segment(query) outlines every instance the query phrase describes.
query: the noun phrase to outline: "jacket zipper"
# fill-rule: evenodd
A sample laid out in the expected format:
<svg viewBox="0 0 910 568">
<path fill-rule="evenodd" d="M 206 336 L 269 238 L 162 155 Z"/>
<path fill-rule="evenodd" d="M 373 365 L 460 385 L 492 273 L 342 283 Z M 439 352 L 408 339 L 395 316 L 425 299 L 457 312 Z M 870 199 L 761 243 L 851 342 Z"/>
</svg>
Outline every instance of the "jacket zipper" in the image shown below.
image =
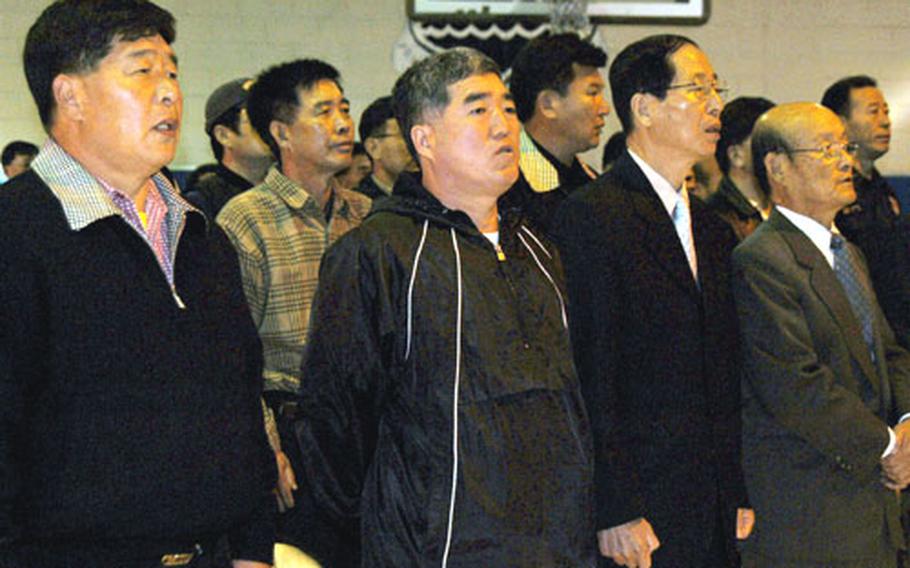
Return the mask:
<svg viewBox="0 0 910 568">
<path fill-rule="evenodd" d="M 496 243 L 493 245 L 499 262 L 505 262 L 506 260 L 506 256 L 500 244 Z"/>
<path fill-rule="evenodd" d="M 176 265 L 177 251 L 179 247 L 180 239 L 186 223 L 186 213 L 184 213 L 181 218 L 181 222 L 176 233 L 173 253 L 171 261 L 172 263 L 172 269 L 173 283 L 169 283 L 173 298 L 179 309 L 186 310 L 186 305 L 178 293 L 176 287 Z M 159 267 L 167 282 L 167 277 L 159 263 Z"/>
</svg>

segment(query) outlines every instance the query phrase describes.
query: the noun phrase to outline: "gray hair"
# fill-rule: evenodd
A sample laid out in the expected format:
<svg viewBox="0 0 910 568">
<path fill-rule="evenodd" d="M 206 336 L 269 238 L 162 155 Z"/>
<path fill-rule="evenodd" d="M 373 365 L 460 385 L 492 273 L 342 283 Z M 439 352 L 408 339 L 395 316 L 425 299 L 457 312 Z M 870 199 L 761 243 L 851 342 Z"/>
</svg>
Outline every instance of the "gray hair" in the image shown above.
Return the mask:
<svg viewBox="0 0 910 568">
<path fill-rule="evenodd" d="M 411 128 L 425 119 L 428 112 L 442 110 L 449 104 L 448 87 L 469 77 L 491 73 L 501 75 L 500 67 L 491 58 L 477 50 L 465 47 L 457 47 L 430 56 L 415 63 L 401 75 L 395 84 L 392 94 L 395 115 L 411 155 L 417 160 L 418 156 L 410 138 Z"/>
<path fill-rule="evenodd" d="M 771 189 L 769 177 L 764 161 L 766 156 L 771 153 L 783 153 L 790 157 L 792 148 L 791 144 L 777 123 L 767 119 L 767 113 L 759 118 L 751 135 L 751 145 L 753 164 L 753 170 L 759 184 L 760 191 L 767 199 L 771 199 Z"/>
</svg>

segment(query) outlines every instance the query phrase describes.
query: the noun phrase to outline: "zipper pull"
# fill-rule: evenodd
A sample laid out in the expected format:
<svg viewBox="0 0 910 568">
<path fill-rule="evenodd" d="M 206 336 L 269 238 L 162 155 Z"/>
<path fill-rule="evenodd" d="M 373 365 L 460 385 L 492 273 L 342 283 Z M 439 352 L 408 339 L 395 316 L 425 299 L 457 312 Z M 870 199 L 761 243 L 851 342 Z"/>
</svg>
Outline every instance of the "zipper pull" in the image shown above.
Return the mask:
<svg viewBox="0 0 910 568">
<path fill-rule="evenodd" d="M 507 261 L 506 260 L 506 256 L 503 251 L 499 243 L 495 243 L 494 246 L 497 255 L 497 259 L 501 262 Z"/>
<path fill-rule="evenodd" d="M 175 287 L 173 286 L 171 287 L 172 295 L 177 305 L 181 310 L 185 310 L 186 306 L 178 294 Z"/>
</svg>

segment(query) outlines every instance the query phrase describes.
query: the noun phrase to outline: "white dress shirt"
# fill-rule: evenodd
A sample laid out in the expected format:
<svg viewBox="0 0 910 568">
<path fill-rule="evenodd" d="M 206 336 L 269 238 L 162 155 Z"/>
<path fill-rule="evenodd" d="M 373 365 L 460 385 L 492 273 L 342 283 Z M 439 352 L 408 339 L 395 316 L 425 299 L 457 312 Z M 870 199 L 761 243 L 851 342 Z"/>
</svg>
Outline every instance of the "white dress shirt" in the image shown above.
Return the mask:
<svg viewBox="0 0 910 568">
<path fill-rule="evenodd" d="M 648 164 L 632 150 L 628 149 L 629 154 L 642 171 L 664 206 L 677 231 L 681 246 L 686 254 L 693 276 L 697 281 L 697 260 L 695 244 L 691 221 L 691 211 L 688 193 L 685 187 L 674 188 L 670 182 Z M 686 227 L 682 228 L 677 224 L 674 218 L 674 211 L 677 206 L 684 207 L 687 212 L 688 223 Z M 680 231 L 686 231 L 688 234 L 681 234 Z"/>
</svg>

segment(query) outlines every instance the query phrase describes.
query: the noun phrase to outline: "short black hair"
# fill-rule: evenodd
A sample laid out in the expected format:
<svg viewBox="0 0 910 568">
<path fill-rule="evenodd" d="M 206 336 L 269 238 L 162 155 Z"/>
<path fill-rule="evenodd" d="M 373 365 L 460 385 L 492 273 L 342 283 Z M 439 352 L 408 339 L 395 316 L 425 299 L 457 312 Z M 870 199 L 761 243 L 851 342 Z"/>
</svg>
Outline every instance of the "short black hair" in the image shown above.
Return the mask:
<svg viewBox="0 0 910 568">
<path fill-rule="evenodd" d="M 531 119 L 535 111 L 535 106 L 538 95 L 545 90 L 554 90 L 564 97 L 575 76 L 574 64 L 598 68 L 605 67 L 608 55 L 600 48 L 582 39 L 575 33 L 563 33 L 554 35 L 543 35 L 526 43 L 513 60 L 510 83 L 510 89 L 513 95 L 519 121 L 525 122 Z"/>
<path fill-rule="evenodd" d="M 289 123 L 294 120 L 300 104 L 299 90 L 307 90 L 323 79 L 333 81 L 341 90 L 340 75 L 336 68 L 329 64 L 317 59 L 299 59 L 271 67 L 260 74 L 251 88 L 247 102 L 247 111 L 251 124 L 263 141 L 267 143 L 275 158 L 280 161 L 279 146 L 270 133 L 270 125 L 273 120 Z"/>
<path fill-rule="evenodd" d="M 725 105 L 720 115 L 721 125 L 720 137 L 716 146 L 715 155 L 719 168 L 724 175 L 728 174 L 730 166 L 727 150 L 731 146 L 740 144 L 750 136 L 755 123 L 760 116 L 776 105 L 766 98 L 758 97 L 739 97 Z"/>
<path fill-rule="evenodd" d="M 16 140 L 6 145 L 2 151 L 2 165 L 7 166 L 11 164 L 18 155 L 36 156 L 40 149 L 35 145 L 26 141 Z"/>
<path fill-rule="evenodd" d="M 872 87 L 878 87 L 877 82 L 871 77 L 864 75 L 857 75 L 844 78 L 839 80 L 826 89 L 820 103 L 831 110 L 836 114 L 842 117 L 848 117 L 850 113 L 850 94 L 853 89 Z"/>
<path fill-rule="evenodd" d="M 361 116 L 358 128 L 358 132 L 361 142 L 366 142 L 367 138 L 381 134 L 383 134 L 382 130 L 388 120 L 395 118 L 391 96 L 385 96 L 377 99 L 370 104 L 364 111 Z"/>
<path fill-rule="evenodd" d="M 456 47 L 432 55 L 415 63 L 402 74 L 395 83 L 392 96 L 395 113 L 400 129 L 414 160 L 419 164 L 419 158 L 410 136 L 411 128 L 425 119 L 427 112 L 444 109 L 450 103 L 448 90 L 449 86 L 471 77 L 491 73 L 501 76 L 500 68 L 493 59 L 475 49 L 466 47 Z"/>
<path fill-rule="evenodd" d="M 752 134 L 751 145 L 753 164 L 753 171 L 759 183 L 759 188 L 764 197 L 770 200 L 771 196 L 771 189 L 767 171 L 764 162 L 765 156 L 770 153 L 782 152 L 792 157 L 792 146 L 780 131 L 764 121 L 760 120 L 756 122 Z"/>
<path fill-rule="evenodd" d="M 28 32 L 23 53 L 24 68 L 29 88 L 38 108 L 41 121 L 46 131 L 50 130 L 54 116 L 55 104 L 52 88 L 53 80 L 62 73 L 83 73 L 93 71 L 100 60 L 108 55 L 116 41 L 131 41 L 159 35 L 169 44 L 176 39 L 175 22 L 171 13 L 146 0 L 57 0 L 43 11 Z"/>
<path fill-rule="evenodd" d="M 220 125 L 230 129 L 232 131 L 239 134 L 239 127 L 241 111 L 244 107 L 242 104 L 229 109 L 220 115 L 212 124 L 212 128 L 208 134 L 211 148 L 214 156 L 217 162 L 221 163 L 224 153 L 224 147 L 217 139 L 214 132 L 216 126 Z"/>
<path fill-rule="evenodd" d="M 692 39 L 678 35 L 665 34 L 650 36 L 629 45 L 622 50 L 610 66 L 609 79 L 614 109 L 624 131 L 628 135 L 633 127 L 631 111 L 631 98 L 637 93 L 649 93 L 662 100 L 666 97 L 667 91 L 675 75 L 676 71 L 670 59 L 675 52 L 687 45 L 698 46 Z"/>
</svg>

